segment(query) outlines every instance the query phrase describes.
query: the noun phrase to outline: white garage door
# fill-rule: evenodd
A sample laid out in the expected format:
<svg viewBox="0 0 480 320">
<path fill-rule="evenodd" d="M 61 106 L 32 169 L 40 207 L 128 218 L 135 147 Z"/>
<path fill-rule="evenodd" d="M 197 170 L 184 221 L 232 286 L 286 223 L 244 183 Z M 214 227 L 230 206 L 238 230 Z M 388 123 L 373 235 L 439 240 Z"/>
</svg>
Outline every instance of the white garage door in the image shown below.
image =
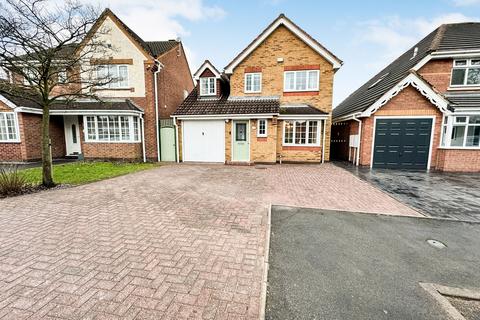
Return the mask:
<svg viewBox="0 0 480 320">
<path fill-rule="evenodd" d="M 188 121 L 183 121 L 183 161 L 206 162 L 225 162 L 225 124 L 224 120 L 190 120 Z"/>
</svg>

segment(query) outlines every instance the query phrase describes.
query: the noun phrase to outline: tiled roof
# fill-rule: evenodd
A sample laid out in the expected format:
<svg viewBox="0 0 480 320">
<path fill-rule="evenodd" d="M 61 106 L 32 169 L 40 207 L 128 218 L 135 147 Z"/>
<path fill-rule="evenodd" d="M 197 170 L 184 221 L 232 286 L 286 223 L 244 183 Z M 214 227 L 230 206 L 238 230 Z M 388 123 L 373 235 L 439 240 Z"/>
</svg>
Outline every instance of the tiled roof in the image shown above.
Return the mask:
<svg viewBox="0 0 480 320">
<path fill-rule="evenodd" d="M 447 95 L 446 96 L 447 99 L 454 104 L 454 107 L 473 107 L 480 108 L 480 93 L 470 92 L 471 93 L 463 92 L 461 93 L 451 93 Z"/>
<path fill-rule="evenodd" d="M 381 71 L 354 92 L 336 107 L 333 111 L 333 117 L 336 118 L 364 111 L 399 82 L 408 75 L 409 71 L 421 60 L 434 51 L 453 50 L 480 49 L 480 23 L 460 23 L 458 24 L 446 24 L 442 25 L 419 42 Z M 415 48 L 418 48 L 415 56 L 414 54 Z"/>
<path fill-rule="evenodd" d="M 278 98 L 270 97 L 266 99 L 258 97 L 258 98 L 253 97 L 246 99 L 229 99 L 225 96 L 220 98 L 206 98 L 198 97 L 197 91 L 195 88 L 177 109 L 173 115 L 175 116 L 188 115 L 205 115 L 250 114 L 274 114 L 279 113 L 279 109 L 280 103 Z"/>
<path fill-rule="evenodd" d="M 170 50 L 178 44 L 181 42 L 174 40 L 169 40 L 167 41 L 146 41 L 145 43 L 149 50 L 152 56 L 157 57 Z"/>
<path fill-rule="evenodd" d="M 329 113 L 324 112 L 313 107 L 308 105 L 282 105 L 284 106 L 280 106 L 280 112 L 278 112 L 282 115 L 326 115 Z"/>
<path fill-rule="evenodd" d="M 105 110 L 128 111 L 144 111 L 138 107 L 131 101 L 127 99 L 104 101 L 76 101 L 68 103 L 57 102 L 50 107 L 50 110 Z M 1 94 L 10 101 L 14 103 L 18 107 L 24 107 L 37 109 L 41 109 L 39 105 L 29 99 L 12 96 L 4 93 L 5 94 Z"/>
</svg>

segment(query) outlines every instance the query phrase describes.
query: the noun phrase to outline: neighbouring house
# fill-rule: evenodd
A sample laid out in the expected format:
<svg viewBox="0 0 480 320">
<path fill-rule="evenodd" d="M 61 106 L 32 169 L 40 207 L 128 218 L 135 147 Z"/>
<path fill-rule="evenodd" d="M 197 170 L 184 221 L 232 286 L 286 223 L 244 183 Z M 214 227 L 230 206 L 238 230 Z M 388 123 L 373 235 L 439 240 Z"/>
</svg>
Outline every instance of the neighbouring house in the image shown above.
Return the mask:
<svg viewBox="0 0 480 320">
<path fill-rule="evenodd" d="M 174 124 L 170 116 L 193 88 L 193 81 L 183 47 L 179 40 L 157 41 L 144 41 L 127 26 L 111 10 L 106 9 L 89 32 L 94 33 L 101 27 L 109 28 L 108 34 L 102 35 L 114 50 L 107 56 L 91 58 L 90 63 L 95 64 L 98 71 L 103 70 L 118 76 L 118 80 L 95 90 L 101 101 L 79 100 L 72 103 L 58 103 L 51 107 L 51 137 L 52 153 L 54 158 L 73 157 L 82 157 L 88 159 L 109 159 L 165 161 L 176 161 Z M 28 100 L 0 94 L 0 161 L 33 161 L 41 159 L 41 120 L 42 110 L 34 103 Z M 11 81 L 15 81 L 15 77 L 11 76 Z M 71 48 L 73 55 L 76 48 Z"/>
<path fill-rule="evenodd" d="M 349 96 L 333 110 L 333 121 L 331 145 L 333 158 L 351 161 L 358 165 L 369 166 L 373 168 L 432 169 L 444 171 L 456 171 L 473 172 L 480 171 L 480 23 L 460 23 L 456 24 L 444 24 L 428 35 Z"/>
<path fill-rule="evenodd" d="M 329 150 L 331 119 L 333 80 L 335 72 L 341 67 L 342 61 L 285 16 L 281 14 L 257 37 L 225 67 L 222 73 L 208 61 L 204 62 L 194 75 L 197 85 L 173 115 L 177 125 L 179 141 L 178 153 L 181 161 L 233 163 L 274 163 L 278 161 L 293 162 L 321 162 L 329 160 Z"/>
</svg>

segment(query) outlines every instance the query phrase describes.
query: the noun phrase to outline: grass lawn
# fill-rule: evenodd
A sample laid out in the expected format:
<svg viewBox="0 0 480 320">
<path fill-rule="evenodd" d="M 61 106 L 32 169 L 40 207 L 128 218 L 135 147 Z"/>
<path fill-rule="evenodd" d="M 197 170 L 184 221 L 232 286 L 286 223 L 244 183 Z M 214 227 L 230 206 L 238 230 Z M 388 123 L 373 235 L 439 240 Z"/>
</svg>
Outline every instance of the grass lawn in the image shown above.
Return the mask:
<svg viewBox="0 0 480 320">
<path fill-rule="evenodd" d="M 53 165 L 53 177 L 56 184 L 65 184 L 78 185 L 92 182 L 143 170 L 157 167 L 160 165 L 153 163 L 127 163 L 105 162 L 74 162 L 72 163 Z M 41 168 L 32 168 L 23 170 L 21 172 L 26 175 L 29 182 L 35 184 L 41 183 L 42 179 L 42 175 Z"/>
</svg>

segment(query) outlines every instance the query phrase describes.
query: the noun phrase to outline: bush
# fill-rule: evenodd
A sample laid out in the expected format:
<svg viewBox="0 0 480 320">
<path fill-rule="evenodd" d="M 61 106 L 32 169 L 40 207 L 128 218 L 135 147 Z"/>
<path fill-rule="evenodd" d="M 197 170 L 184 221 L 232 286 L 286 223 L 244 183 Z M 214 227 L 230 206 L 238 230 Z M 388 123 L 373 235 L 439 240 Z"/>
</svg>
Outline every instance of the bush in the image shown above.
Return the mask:
<svg viewBox="0 0 480 320">
<path fill-rule="evenodd" d="M 23 192 L 28 186 L 27 177 L 23 173 L 19 171 L 17 165 L 11 165 L 9 166 L 0 166 L 0 196 L 4 197 L 19 194 Z"/>
</svg>

